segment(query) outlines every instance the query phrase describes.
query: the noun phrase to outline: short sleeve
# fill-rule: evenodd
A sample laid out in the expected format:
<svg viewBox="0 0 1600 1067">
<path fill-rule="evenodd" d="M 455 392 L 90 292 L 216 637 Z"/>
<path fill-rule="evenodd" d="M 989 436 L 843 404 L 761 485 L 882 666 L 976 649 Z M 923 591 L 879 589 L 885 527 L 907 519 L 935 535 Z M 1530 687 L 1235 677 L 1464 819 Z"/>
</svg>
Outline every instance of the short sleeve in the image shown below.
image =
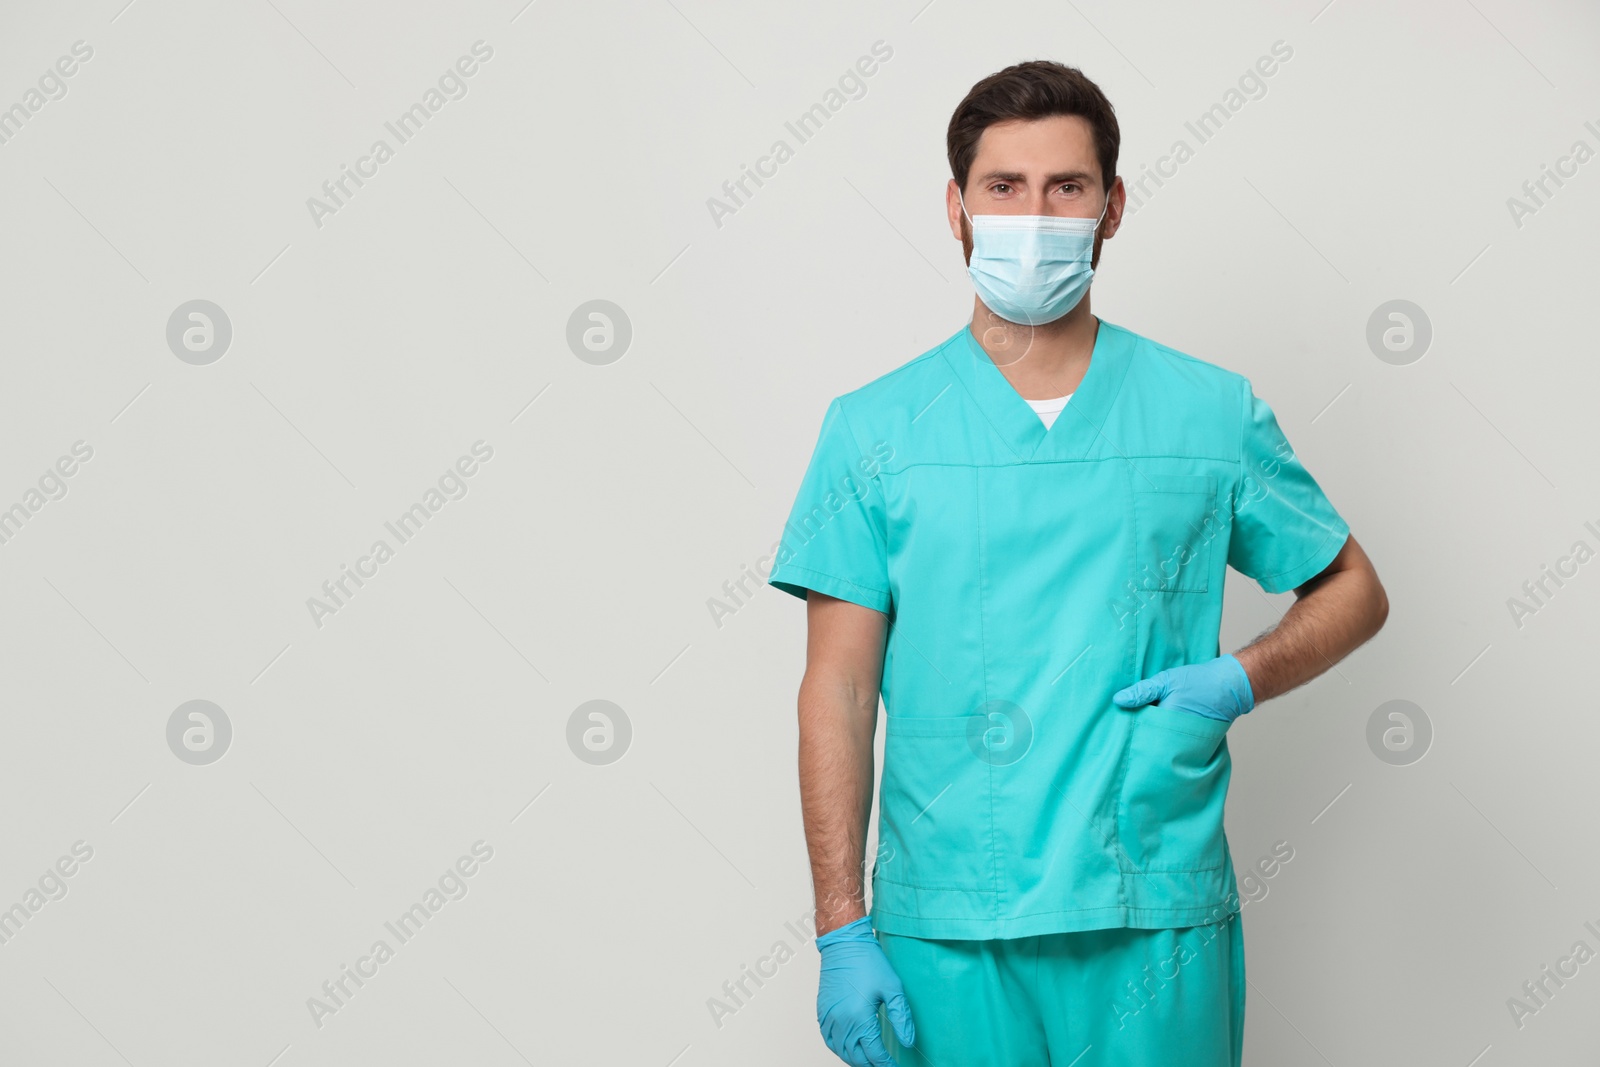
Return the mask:
<svg viewBox="0 0 1600 1067">
<path fill-rule="evenodd" d="M 892 603 L 888 578 L 884 497 L 878 480 L 882 462 L 888 458 L 887 446 L 863 449 L 847 420 L 841 401 L 835 398 L 827 411 L 815 449 L 782 535 L 776 563 L 766 581 L 777 588 L 804 599 L 809 589 L 886 613 Z"/>
<path fill-rule="evenodd" d="M 1295 454 L 1267 403 L 1255 396 L 1248 380 L 1243 384 L 1243 413 L 1240 483 L 1235 497 L 1228 563 L 1270 593 L 1281 593 L 1298 587 L 1324 570 L 1341 550 L 1349 534 L 1348 525 Z"/>
</svg>

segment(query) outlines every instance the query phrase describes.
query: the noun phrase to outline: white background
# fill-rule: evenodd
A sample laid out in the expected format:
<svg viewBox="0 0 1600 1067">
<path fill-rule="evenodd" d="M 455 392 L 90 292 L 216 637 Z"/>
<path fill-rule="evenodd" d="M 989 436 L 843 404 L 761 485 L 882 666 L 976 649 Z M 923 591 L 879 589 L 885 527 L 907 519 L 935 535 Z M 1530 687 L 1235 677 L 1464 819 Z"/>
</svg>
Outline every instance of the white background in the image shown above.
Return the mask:
<svg viewBox="0 0 1600 1067">
<path fill-rule="evenodd" d="M 1347 662 L 1235 725 L 1229 835 L 1240 870 L 1285 840 L 1295 853 L 1244 913 L 1250 969 L 1246 1064 L 1583 1064 L 1596 1048 L 1600 963 L 1588 964 L 1519 1030 L 1505 1002 L 1600 923 L 1593 677 L 1600 562 L 1587 563 L 1518 627 L 1506 602 L 1581 539 L 1600 550 L 1594 418 L 1598 159 L 1517 225 L 1506 202 L 1580 139 L 1600 151 L 1600 13 L 1570 2 L 932 3 L 761 5 L 685 0 L 318 4 L 302 0 L 9 3 L 0 19 L 0 108 L 16 103 L 80 39 L 94 54 L 0 149 L 0 508 L 14 505 L 80 439 L 94 454 L 0 549 L 4 740 L 0 747 L 0 908 L 19 901 L 77 840 L 94 853 L 0 950 L 0 1062 L 100 1065 L 426 1063 L 829 1064 L 813 1018 L 817 955 L 784 924 L 806 928 L 810 898 L 794 768 L 803 607 L 767 588 L 716 626 L 706 603 L 777 540 L 829 399 L 916 357 L 963 323 L 972 299 L 943 211 L 945 123 L 972 82 L 1013 61 L 1051 57 L 1083 68 L 1116 104 L 1124 136 L 1119 172 L 1132 180 L 1280 40 L 1294 55 L 1106 244 L 1093 303 L 1103 318 L 1247 375 L 1377 565 L 1393 606 L 1386 630 Z M 495 854 L 428 924 L 319 1028 L 306 1004 L 480 838 Z M 313 623 L 310 599 L 480 439 L 494 457 L 334 615 Z M 307 204 L 480 39 L 494 55 L 337 213 L 314 223 Z M 223 307 L 234 336 L 221 360 L 195 367 L 167 348 L 167 318 L 194 298 Z M 223 707 L 234 733 L 222 760 L 194 767 L 167 747 L 167 719 L 194 698 Z M 1426 759 L 1393 767 L 1368 747 L 1368 719 L 1396 698 L 1419 705 L 1435 731 Z M 1367 347 L 1368 316 L 1394 298 L 1423 307 L 1434 339 L 1421 360 L 1392 366 Z M 623 759 L 593 767 L 568 747 L 568 718 L 589 699 L 616 701 L 633 727 Z M 596 367 L 568 348 L 568 317 L 593 298 L 617 303 L 634 330 L 623 359 Z M 784 130 L 880 39 L 893 55 L 806 145 Z M 706 202 L 782 136 L 796 155 L 719 227 Z M 1239 648 L 1287 607 L 1233 574 L 1222 647 Z M 782 939 L 797 955 L 719 1027 L 706 1003 Z"/>
</svg>

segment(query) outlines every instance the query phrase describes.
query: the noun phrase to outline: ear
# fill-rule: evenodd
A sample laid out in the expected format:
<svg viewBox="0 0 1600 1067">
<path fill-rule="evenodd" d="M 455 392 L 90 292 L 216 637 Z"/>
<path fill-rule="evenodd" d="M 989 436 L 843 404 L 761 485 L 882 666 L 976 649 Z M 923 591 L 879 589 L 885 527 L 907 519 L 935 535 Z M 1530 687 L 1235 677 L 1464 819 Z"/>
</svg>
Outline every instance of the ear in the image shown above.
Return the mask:
<svg viewBox="0 0 1600 1067">
<path fill-rule="evenodd" d="M 961 189 L 953 177 L 947 184 L 947 217 L 952 235 L 957 241 L 964 241 L 964 229 L 966 222 L 961 200 Z"/>
<path fill-rule="evenodd" d="M 1127 197 L 1125 186 L 1121 177 L 1117 175 L 1111 186 L 1105 218 L 1102 223 L 1101 232 L 1102 239 L 1107 239 L 1115 235 L 1123 220 Z"/>
</svg>

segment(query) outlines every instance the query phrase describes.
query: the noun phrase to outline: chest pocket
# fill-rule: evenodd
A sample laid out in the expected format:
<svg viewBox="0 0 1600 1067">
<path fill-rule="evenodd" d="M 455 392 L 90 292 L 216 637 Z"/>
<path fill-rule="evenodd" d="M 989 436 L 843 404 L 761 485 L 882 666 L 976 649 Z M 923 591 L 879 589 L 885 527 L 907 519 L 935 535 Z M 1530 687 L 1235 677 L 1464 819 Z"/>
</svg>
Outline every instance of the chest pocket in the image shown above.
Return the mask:
<svg viewBox="0 0 1600 1067">
<path fill-rule="evenodd" d="M 1211 544 L 1221 529 L 1221 517 L 1216 510 L 1216 479 L 1214 475 L 1178 475 L 1136 471 L 1131 475 L 1135 542 L 1134 579 L 1139 588 L 1159 592 L 1208 592 L 1211 567 Z"/>
</svg>

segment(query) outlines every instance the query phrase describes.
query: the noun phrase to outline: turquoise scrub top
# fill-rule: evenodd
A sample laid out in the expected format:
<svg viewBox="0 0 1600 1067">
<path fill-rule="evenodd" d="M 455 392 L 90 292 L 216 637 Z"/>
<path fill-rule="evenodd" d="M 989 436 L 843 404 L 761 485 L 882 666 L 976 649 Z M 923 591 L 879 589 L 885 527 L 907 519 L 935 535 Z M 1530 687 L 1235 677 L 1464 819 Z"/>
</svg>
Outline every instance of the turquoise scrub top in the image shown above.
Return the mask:
<svg viewBox="0 0 1600 1067">
<path fill-rule="evenodd" d="M 1346 541 L 1348 526 L 1295 455 L 1272 413 L 1244 377 L 1099 319 L 1089 369 L 1049 431 L 964 326 L 938 347 L 831 403 L 767 581 L 797 597 L 813 590 L 885 613 L 889 620 L 881 689 L 886 718 L 871 918 L 880 932 L 935 939 L 994 939 L 1113 927 L 1174 928 L 1218 921 L 1240 907 L 1222 818 L 1231 768 L 1224 723 L 1153 704 L 1131 712 L 1112 703 L 1113 692 L 1162 670 L 1216 658 L 1227 564 L 1275 594 L 1293 589 L 1325 570 Z"/>
</svg>

